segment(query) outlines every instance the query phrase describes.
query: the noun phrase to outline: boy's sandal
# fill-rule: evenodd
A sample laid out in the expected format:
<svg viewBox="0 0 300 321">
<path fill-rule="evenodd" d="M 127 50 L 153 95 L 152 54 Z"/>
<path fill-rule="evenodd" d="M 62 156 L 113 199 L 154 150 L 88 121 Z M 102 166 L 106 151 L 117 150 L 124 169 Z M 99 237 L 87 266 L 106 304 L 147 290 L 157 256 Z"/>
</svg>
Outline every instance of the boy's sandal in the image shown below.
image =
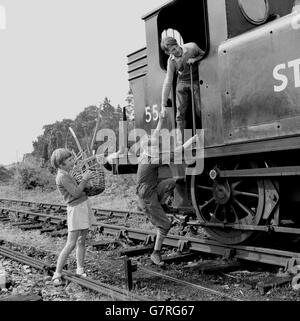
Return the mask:
<svg viewBox="0 0 300 321">
<path fill-rule="evenodd" d="M 166 263 L 162 260 L 161 255 L 160 253 L 155 253 L 153 252 L 150 257 L 151 261 L 156 265 L 160 266 L 164 266 L 165 264 Z"/>
</svg>

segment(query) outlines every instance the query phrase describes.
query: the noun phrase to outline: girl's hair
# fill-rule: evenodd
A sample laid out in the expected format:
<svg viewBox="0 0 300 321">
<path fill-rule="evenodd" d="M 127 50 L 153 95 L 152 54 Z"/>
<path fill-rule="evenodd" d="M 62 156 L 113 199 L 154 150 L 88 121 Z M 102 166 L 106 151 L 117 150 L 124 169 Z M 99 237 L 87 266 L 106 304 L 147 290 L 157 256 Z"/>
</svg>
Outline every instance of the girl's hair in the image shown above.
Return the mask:
<svg viewBox="0 0 300 321">
<path fill-rule="evenodd" d="M 72 156 L 72 153 L 67 149 L 63 148 L 59 148 L 59 149 L 54 150 L 51 156 L 51 160 L 50 161 L 52 166 L 57 169 L 60 165 L 64 163 L 65 160 L 71 156 Z"/>
<path fill-rule="evenodd" d="M 177 40 L 175 38 L 171 37 L 166 37 L 161 40 L 161 49 L 166 52 L 167 51 L 168 53 L 169 47 L 176 45 L 178 45 Z"/>
</svg>

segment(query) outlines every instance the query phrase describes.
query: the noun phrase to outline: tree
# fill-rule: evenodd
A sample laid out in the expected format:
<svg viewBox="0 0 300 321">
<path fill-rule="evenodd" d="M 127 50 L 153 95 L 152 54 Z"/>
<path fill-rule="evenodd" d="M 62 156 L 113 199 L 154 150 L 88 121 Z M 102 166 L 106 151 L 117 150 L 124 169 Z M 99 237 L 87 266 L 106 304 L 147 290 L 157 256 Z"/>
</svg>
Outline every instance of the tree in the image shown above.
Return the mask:
<svg viewBox="0 0 300 321">
<path fill-rule="evenodd" d="M 117 138 L 119 134 L 119 123 L 122 119 L 122 109 L 118 104 L 117 108 L 113 107 L 110 103 L 110 101 L 106 96 L 103 102 L 100 107 L 101 125 L 100 123 L 99 129 L 109 129 L 113 130 L 116 136 Z M 96 151 L 98 148 L 100 144 L 101 146 L 101 142 L 96 142 L 95 147 Z M 118 143 L 118 138 L 117 140 L 117 145 Z"/>
<path fill-rule="evenodd" d="M 127 105 L 123 107 L 127 108 L 126 109 L 126 113 L 128 121 L 134 121 L 135 117 L 134 102 L 133 91 L 132 93 L 131 87 L 128 92 L 127 96 L 125 100 L 127 103 Z"/>
<path fill-rule="evenodd" d="M 69 127 L 73 129 L 77 137 L 82 148 L 91 153 L 90 149 L 96 150 L 101 142 L 95 142 L 94 146 L 91 146 L 92 139 L 95 133 L 95 126 L 96 126 L 99 114 L 101 118 L 99 129 L 104 128 L 109 128 L 113 130 L 118 138 L 119 122 L 122 118 L 122 110 L 119 105 L 116 109 L 111 105 L 110 100 L 106 97 L 103 102 L 99 107 L 93 105 L 87 107 L 80 113 L 76 116 L 75 120 L 67 119 L 43 126 L 43 134 L 37 137 L 37 140 L 33 142 L 33 149 L 32 156 L 43 159 L 44 163 L 48 163 L 52 153 L 55 149 L 66 147 L 78 153 L 78 148 L 75 141 L 70 132 Z"/>
<path fill-rule="evenodd" d="M 75 119 L 74 124 L 74 128 L 73 128 L 82 148 L 90 153 L 90 146 L 93 135 L 93 133 L 95 126 L 97 122 L 98 114 L 98 107 L 96 106 L 89 106 L 84 109 L 84 111 L 79 114 Z"/>
<path fill-rule="evenodd" d="M 68 128 L 73 125 L 74 121 L 69 119 L 65 119 L 62 121 L 58 121 L 53 124 L 44 125 L 43 128 L 44 131 L 42 135 L 38 136 L 37 140 L 33 142 L 33 150 L 32 155 L 39 158 L 43 159 L 45 163 L 49 161 L 52 153 L 56 148 L 60 148 L 67 147 L 70 149 L 76 149 L 76 144 L 70 139 L 69 130 Z"/>
<path fill-rule="evenodd" d="M 135 128 L 135 113 L 134 102 L 133 93 L 131 89 L 131 87 L 128 92 L 127 96 L 125 100 L 128 103 L 124 107 L 126 111 L 127 120 L 128 132 L 128 133 Z M 131 145 L 134 143 L 131 144 L 128 142 L 129 145 Z M 131 146 L 127 146 L 129 147 Z"/>
</svg>

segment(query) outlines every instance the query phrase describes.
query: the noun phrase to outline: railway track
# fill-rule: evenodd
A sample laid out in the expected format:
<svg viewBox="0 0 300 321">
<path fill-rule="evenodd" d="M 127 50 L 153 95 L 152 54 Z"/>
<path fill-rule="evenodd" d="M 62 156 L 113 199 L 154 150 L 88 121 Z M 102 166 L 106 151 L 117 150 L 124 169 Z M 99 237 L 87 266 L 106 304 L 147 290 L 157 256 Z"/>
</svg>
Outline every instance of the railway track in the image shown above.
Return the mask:
<svg viewBox="0 0 300 321">
<path fill-rule="evenodd" d="M 1 198 L 0 200 L 0 204 L 4 204 L 23 206 L 29 207 L 29 208 L 37 210 L 41 210 L 45 212 L 60 213 L 66 213 L 66 205 L 60 204 L 47 203 L 32 201 L 21 200 L 13 199 L 9 199 Z M 93 208 L 94 214 L 97 215 L 103 215 L 119 217 L 128 217 L 132 215 L 143 215 L 143 212 L 133 211 L 114 210 L 102 208 Z"/>
<path fill-rule="evenodd" d="M 83 287 L 121 301 L 151 301 L 152 299 L 137 295 L 118 287 L 109 285 L 90 278 L 77 276 L 77 275 L 64 269 L 62 273 L 65 280 L 78 284 Z M 223 292 L 216 290 L 197 284 L 189 282 L 146 268 L 140 265 L 139 270 L 146 274 L 147 274 L 167 280 L 174 284 L 178 284 L 185 288 L 189 288 L 212 295 L 218 298 L 224 298 L 231 301 L 245 301 L 243 300 L 229 295 Z M 24 254 L 19 251 L 13 250 L 1 244 L 0 247 L 0 256 L 2 256 L 29 266 L 42 271 L 46 274 L 51 275 L 54 270 L 54 266 L 49 263 Z M 3 240 L 2 243 L 6 243 Z M 31 246 L 31 252 L 33 249 Z"/>
<path fill-rule="evenodd" d="M 150 274 L 170 281 L 176 283 L 180 284 L 187 287 L 196 289 L 196 290 L 208 293 L 221 298 L 225 298 L 232 301 L 244 301 L 244 300 L 234 297 L 219 291 L 206 287 L 183 280 L 155 271 L 139 266 L 139 269 L 145 273 L 146 274 Z"/>
<path fill-rule="evenodd" d="M 149 301 L 151 300 L 141 296 L 135 295 L 126 290 L 97 281 L 87 277 L 81 277 L 77 275 L 66 270 L 62 270 L 62 274 L 65 280 L 78 284 L 83 287 L 103 294 L 114 299 L 117 299 L 121 301 Z M 49 263 L 33 258 L 23 254 L 18 251 L 12 250 L 2 245 L 0 247 L 0 255 L 30 266 L 34 268 L 48 273 L 52 271 L 53 266 Z"/>
<path fill-rule="evenodd" d="M 193 237 L 185 237 L 169 234 L 163 245 L 179 250 L 178 253 L 182 253 L 179 258 L 179 262 L 183 262 L 185 255 L 195 254 L 199 257 L 203 253 L 211 254 L 228 258 L 230 257 L 235 259 L 269 264 L 281 267 L 290 272 L 299 265 L 300 259 L 300 253 L 269 248 L 250 246 L 224 245 L 213 240 Z M 9 214 L 14 214 L 13 217 L 23 219 L 23 222 L 8 223 L 17 227 L 21 226 L 25 227 L 28 226 L 37 229 L 45 230 L 45 223 L 49 224 L 55 228 L 58 226 L 62 230 L 66 225 L 66 218 L 64 213 L 64 209 L 59 208 L 60 205 L 46 204 L 37 203 L 40 210 L 36 212 L 36 202 L 26 202 L 14 200 L 10 204 L 8 200 L 4 201 L 0 200 L 0 203 L 8 205 L 17 204 L 23 206 L 30 206 L 29 210 L 19 209 L 21 208 L 0 207 L 0 221 L 8 222 Z M 121 225 L 107 224 L 100 221 L 97 224 L 97 229 L 99 233 L 111 235 L 118 239 L 125 239 L 131 241 L 131 245 L 137 243 L 142 244 L 141 248 L 148 247 L 148 251 L 152 247 L 155 237 L 155 232 L 147 230 L 126 227 Z M 167 280 L 172 283 L 177 283 L 184 287 L 189 287 L 197 290 L 201 292 L 205 292 L 213 296 L 234 301 L 243 301 L 243 300 L 204 286 L 179 279 L 164 273 L 145 268 L 142 264 L 138 263 L 138 270 L 145 274 L 149 274 Z M 129 247 L 125 256 L 138 256 L 139 251 Z M 114 215 L 114 211 L 109 209 L 105 210 L 105 214 L 98 214 L 99 216 L 105 215 L 108 219 Z M 89 282 L 88 287 L 97 291 L 97 285 Z M 85 286 L 80 278 L 76 277 L 75 283 Z M 167 262 L 172 262 L 173 256 L 169 257 L 163 257 Z M 120 214 L 119 218 L 128 217 L 128 212 L 122 211 L 126 215 Z M 66 279 L 71 278 L 70 281 L 74 275 L 66 273 Z M 26 265 L 31 265 L 27 258 L 23 258 Z M 130 300 L 121 295 L 119 300 Z M 107 288 L 101 290 L 108 293 Z M 282 284 L 286 284 L 285 280 L 282 280 Z M 31 262 L 33 265 L 37 262 Z M 269 288 L 274 287 L 271 284 Z M 43 267 L 39 266 L 40 270 Z M 31 220 L 31 222 L 24 221 Z"/>
<path fill-rule="evenodd" d="M 41 212 L 57 214 L 66 214 L 66 205 L 60 204 L 47 203 L 31 201 L 24 200 L 10 199 L 0 198 L 0 205 L 2 204 L 3 206 L 7 205 L 12 206 L 10 205 L 24 206 L 28 207 L 36 212 L 41 211 Z M 105 208 L 97 208 L 93 207 L 92 209 L 95 215 L 99 217 L 116 218 L 122 218 L 127 219 L 131 218 L 135 216 L 141 217 L 145 217 L 144 213 L 139 211 L 112 210 Z M 187 217 L 194 215 L 194 211 L 190 208 L 169 208 L 170 212 L 172 212 L 172 215 L 167 213 L 167 214 L 172 221 L 175 213 L 177 220 L 185 221 Z"/>
<path fill-rule="evenodd" d="M 272 248 L 267 248 L 255 246 L 243 245 L 230 245 L 222 244 L 210 239 L 193 237 L 193 238 L 169 234 L 165 240 L 164 245 L 176 248 L 180 251 L 188 251 L 200 253 L 206 253 L 226 257 L 230 256 L 240 260 L 243 260 L 268 264 L 281 267 L 292 272 L 294 267 L 300 264 L 300 253 Z M 100 233 L 109 234 L 120 238 L 124 238 L 141 242 L 147 245 L 153 243 L 156 233 L 153 231 L 130 228 L 123 226 L 102 223 L 98 221 L 97 228 Z M 66 226 L 66 217 L 55 215 L 50 214 L 48 209 L 48 214 L 41 212 L 26 211 L 21 209 L 14 209 L 6 207 L 0 207 L 0 215 L 7 217 L 9 213 L 14 213 L 18 218 L 32 219 L 36 223 L 48 223 L 53 225 Z M 43 209 L 47 208 L 55 211 L 62 210 L 64 207 L 58 204 L 42 203 L 4 199 L 0 199 L 0 203 L 24 205 L 30 206 L 37 205 Z M 116 214 L 125 215 L 130 215 L 137 212 L 133 212 L 105 209 L 93 209 L 99 211 L 96 213 L 102 212 L 109 216 Z"/>
</svg>

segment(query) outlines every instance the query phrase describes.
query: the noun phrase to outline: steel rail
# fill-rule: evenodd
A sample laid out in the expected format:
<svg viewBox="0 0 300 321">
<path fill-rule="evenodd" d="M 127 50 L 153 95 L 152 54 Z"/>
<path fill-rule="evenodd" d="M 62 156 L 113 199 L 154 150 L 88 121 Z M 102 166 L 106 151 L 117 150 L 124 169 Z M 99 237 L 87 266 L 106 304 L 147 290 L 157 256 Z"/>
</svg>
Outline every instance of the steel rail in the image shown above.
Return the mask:
<svg viewBox="0 0 300 321">
<path fill-rule="evenodd" d="M 0 202 L 6 202 L 15 203 L 26 206 L 33 205 L 35 205 L 41 207 L 47 207 L 47 209 L 52 209 L 56 208 L 57 209 L 61 209 L 66 211 L 66 205 L 62 204 L 55 204 L 44 202 L 31 201 L 14 199 L 0 198 Z M 139 211 L 135 211 L 117 210 L 113 210 L 105 208 L 97 208 L 93 207 L 92 209 L 94 210 L 95 214 L 110 215 L 118 216 L 119 214 L 119 217 L 135 215 L 144 215 L 144 213 Z"/>
<path fill-rule="evenodd" d="M 145 298 L 128 292 L 128 291 L 97 281 L 87 277 L 81 277 L 68 271 L 64 270 L 62 272 L 63 277 L 67 280 L 78 284 L 82 286 L 90 289 L 104 294 L 111 297 L 126 301 L 130 300 L 139 301 L 149 301 L 150 299 Z M 0 255 L 7 257 L 19 262 L 30 266 L 40 270 L 44 270 L 46 268 L 50 268 L 51 264 L 27 256 L 21 253 L 2 246 L 0 246 Z"/>
<path fill-rule="evenodd" d="M 238 259 L 253 261 L 268 264 L 286 267 L 289 260 L 294 259 L 300 260 L 300 253 L 274 249 L 242 245 L 228 245 L 219 243 L 213 240 L 206 239 L 190 238 L 179 236 L 169 234 L 165 239 L 163 244 L 181 249 L 185 248 L 193 251 L 225 256 L 230 250 L 234 250 L 234 257 Z M 121 226 L 103 224 L 99 223 L 98 224 L 106 233 L 119 234 L 123 234 L 130 238 L 142 241 L 152 238 L 157 234 L 153 231 L 147 231 L 138 229 L 134 229 Z"/>
<path fill-rule="evenodd" d="M 202 252 L 217 255 L 226 256 L 229 250 L 234 252 L 234 257 L 238 259 L 251 261 L 274 265 L 285 267 L 287 267 L 289 261 L 294 259 L 300 262 L 300 253 L 274 249 L 270 248 L 257 247 L 244 245 L 232 245 L 222 244 L 210 239 L 190 238 L 169 234 L 164 241 L 164 245 L 178 248 L 179 250 L 186 249 L 197 252 Z M 153 241 L 157 232 L 153 231 L 129 228 L 124 226 L 113 225 L 97 222 L 96 226 L 98 227 L 99 232 L 137 240 L 144 242 Z M 29 212 L 31 216 L 42 216 L 42 220 L 48 214 L 35 213 Z M 29 213 L 21 210 L 12 210 L 20 214 L 21 212 Z"/>
<path fill-rule="evenodd" d="M 8 208 L 4 207 L 0 207 L 0 213 L 6 212 L 7 213 L 14 213 L 17 215 L 24 215 L 24 218 L 29 219 L 33 219 L 38 220 L 42 222 L 49 222 L 55 224 L 63 223 L 67 221 L 65 217 L 57 216 L 49 215 L 51 214 L 36 213 L 28 211 L 17 209 Z"/>
<path fill-rule="evenodd" d="M 93 207 L 92 210 L 93 210 L 95 215 L 102 215 L 107 217 L 128 218 L 129 218 L 135 215 L 138 216 L 145 216 L 144 212 L 139 211 L 115 210 L 104 208 L 97 208 Z M 2 201 L 2 203 L 6 202 L 19 204 L 25 206 L 29 206 L 34 205 L 40 208 L 47 210 L 52 209 L 58 211 L 63 210 L 66 214 L 66 205 L 60 204 L 45 203 L 39 202 L 22 200 L 12 199 L 0 198 L 0 204 Z M 179 209 L 182 211 L 191 213 L 194 210 L 191 208 L 185 208 L 183 207 Z M 171 219 L 175 216 L 170 213 L 167 213 L 167 216 L 171 218 Z M 180 213 L 176 213 L 176 219 L 180 218 Z"/>
<path fill-rule="evenodd" d="M 138 264 L 138 269 L 146 273 L 157 276 L 164 279 L 192 288 L 194 288 L 201 291 L 207 292 L 214 295 L 227 298 L 228 299 L 235 301 L 244 301 L 246 300 L 239 299 L 226 294 L 219 291 L 215 290 L 196 284 L 192 283 L 182 280 L 154 271 L 143 267 Z"/>
<path fill-rule="evenodd" d="M 284 227 L 280 226 L 268 225 L 252 225 L 234 224 L 230 224 L 202 222 L 196 220 L 187 222 L 188 225 L 195 226 L 216 228 L 229 229 L 248 231 L 258 231 L 268 233 L 272 232 L 299 235 L 300 233 L 300 228 Z M 114 210 L 102 208 L 93 208 L 95 214 L 103 215 L 107 216 L 124 218 L 124 216 L 128 218 L 132 215 L 145 215 L 141 212 L 137 212 L 120 210 Z M 1 198 L 0 202 L 9 202 L 25 204 L 29 205 L 34 204 L 44 208 L 46 206 L 48 210 L 56 207 L 66 210 L 66 206 L 61 204 L 43 203 L 39 202 L 22 200 Z"/>
<path fill-rule="evenodd" d="M 249 231 L 258 231 L 267 233 L 271 232 L 300 235 L 300 228 L 284 227 L 280 226 L 268 225 L 253 225 L 233 224 L 227 223 L 225 224 L 221 223 L 217 223 L 201 222 L 196 220 L 187 222 L 188 225 L 193 226 L 207 227 L 216 228 L 229 229 Z M 112 217 L 118 217 L 123 218 L 125 215 L 126 219 L 132 215 L 145 215 L 141 212 L 138 212 L 118 210 L 114 210 L 102 208 L 93 208 L 95 214 L 107 216 Z M 9 202 L 25 204 L 30 205 L 34 204 L 44 208 L 51 209 L 57 207 L 66 211 L 66 206 L 61 204 L 43 203 L 39 202 L 22 200 L 1 198 L 0 202 Z M 57 216 L 51 216 L 48 214 L 54 221 Z M 28 212 L 28 216 L 29 214 L 32 212 Z M 2 208 L 5 209 L 9 208 Z"/>
<path fill-rule="evenodd" d="M 7 252 L 5 249 L 1 248 L 0 249 L 0 255 L 4 256 L 19 262 L 24 264 L 28 265 L 37 269 L 43 269 L 45 268 L 41 266 L 41 264 L 36 263 L 31 260 L 24 257 L 21 257 L 17 255 L 14 253 Z"/>
</svg>

